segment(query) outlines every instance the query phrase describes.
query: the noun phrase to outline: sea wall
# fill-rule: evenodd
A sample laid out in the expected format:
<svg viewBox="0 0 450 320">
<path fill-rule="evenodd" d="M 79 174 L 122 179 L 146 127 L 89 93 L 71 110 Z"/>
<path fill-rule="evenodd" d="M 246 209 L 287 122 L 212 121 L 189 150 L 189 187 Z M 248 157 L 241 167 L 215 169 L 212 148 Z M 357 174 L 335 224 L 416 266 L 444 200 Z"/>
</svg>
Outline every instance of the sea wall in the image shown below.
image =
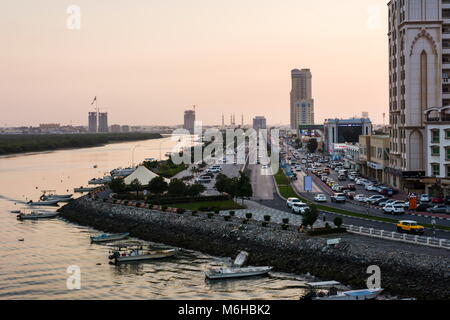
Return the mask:
<svg viewBox="0 0 450 320">
<path fill-rule="evenodd" d="M 242 224 L 242 219 L 234 218 L 230 221 L 225 221 L 223 217 L 216 215 L 211 219 L 205 214 L 199 213 L 197 217 L 188 213 L 180 214 L 119 205 L 83 197 L 68 204 L 60 209 L 61 216 L 69 221 L 88 226 L 107 232 L 128 232 L 141 239 L 198 251 L 217 256 L 234 257 L 241 249 L 250 252 L 249 265 L 269 265 L 275 267 L 276 271 L 300 274 L 310 273 L 324 280 L 336 280 L 356 288 L 365 288 L 368 275 L 366 271 L 369 265 L 378 265 L 381 269 L 382 286 L 389 294 L 426 299 L 450 299 L 450 255 L 448 250 L 431 248 L 349 234 L 324 237 L 310 237 L 296 231 L 294 225 L 288 230 L 282 230 L 281 226 L 272 224 L 268 227 L 262 227 L 260 222 L 252 221 L 248 224 Z M 340 245 L 333 247 L 326 246 L 326 238 L 342 238 Z"/>
</svg>

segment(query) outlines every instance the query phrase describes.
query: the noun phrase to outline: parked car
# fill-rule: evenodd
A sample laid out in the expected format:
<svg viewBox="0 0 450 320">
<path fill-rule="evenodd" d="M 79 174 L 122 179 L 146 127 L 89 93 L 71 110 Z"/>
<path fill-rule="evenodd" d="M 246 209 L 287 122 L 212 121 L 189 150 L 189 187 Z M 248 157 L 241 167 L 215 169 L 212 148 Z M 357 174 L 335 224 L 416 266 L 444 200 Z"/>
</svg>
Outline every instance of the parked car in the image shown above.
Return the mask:
<svg viewBox="0 0 450 320">
<path fill-rule="evenodd" d="M 450 212 L 450 206 L 443 204 L 438 204 L 440 205 L 436 205 L 427 209 L 427 212 L 436 213 L 440 213 L 449 214 Z"/>
<path fill-rule="evenodd" d="M 387 204 L 383 209 L 384 213 L 395 214 L 403 214 L 405 213 L 405 209 L 403 205 L 399 204 Z"/>
<path fill-rule="evenodd" d="M 380 195 L 374 195 L 370 197 L 367 200 L 368 203 L 372 204 L 377 201 L 381 199 L 384 199 L 384 196 Z"/>
<path fill-rule="evenodd" d="M 389 199 L 385 197 L 378 199 L 370 203 L 373 205 L 380 206 L 382 207 L 381 203 L 386 201 Z"/>
<path fill-rule="evenodd" d="M 402 221 L 398 221 L 400 222 L 396 225 L 397 227 L 397 231 L 401 233 L 403 232 L 417 234 L 423 234 L 425 230 L 425 228 L 417 223 L 416 221 L 408 220 L 404 220 Z"/>
<path fill-rule="evenodd" d="M 353 184 L 348 184 L 347 187 L 349 190 L 355 191 L 356 190 L 356 186 Z"/>
<path fill-rule="evenodd" d="M 317 194 L 314 198 L 315 201 L 318 202 L 327 202 L 327 197 L 323 194 Z"/>
<path fill-rule="evenodd" d="M 431 199 L 429 195 L 427 194 L 422 194 L 419 199 L 420 202 L 422 203 L 426 203 L 431 202 Z"/>
<path fill-rule="evenodd" d="M 295 203 L 292 205 L 292 209 L 293 213 L 299 214 L 303 215 L 307 209 L 309 209 L 308 205 L 304 203 Z"/>
<path fill-rule="evenodd" d="M 393 189 L 389 187 L 383 187 L 378 191 L 381 195 L 388 196 L 393 196 L 395 192 L 394 189 Z"/>
<path fill-rule="evenodd" d="M 355 196 L 354 199 L 355 200 L 359 202 L 366 202 L 367 200 L 367 196 L 363 194 L 359 194 Z"/>
<path fill-rule="evenodd" d="M 208 175 L 204 175 L 200 176 L 197 180 L 197 182 L 202 183 L 210 183 L 212 181 L 212 177 Z"/>
<path fill-rule="evenodd" d="M 292 208 L 293 204 L 298 203 L 303 203 L 300 199 L 292 197 L 293 198 L 288 198 L 287 201 L 287 206 L 288 208 Z"/>
<path fill-rule="evenodd" d="M 342 193 L 336 193 L 332 196 L 331 197 L 331 202 L 340 203 L 345 203 L 346 201 L 346 196 Z"/>
<path fill-rule="evenodd" d="M 432 208 L 432 205 L 428 203 L 422 203 L 418 205 L 415 210 L 418 212 L 427 212 L 427 209 Z M 408 206 L 409 208 L 409 205 Z"/>
<path fill-rule="evenodd" d="M 347 180 L 346 176 L 342 174 L 341 173 L 338 177 L 339 182 L 340 181 L 343 181 Z"/>
<path fill-rule="evenodd" d="M 366 184 L 365 189 L 368 191 L 377 191 L 377 187 L 375 185 L 371 184 Z"/>
<path fill-rule="evenodd" d="M 442 197 L 436 196 L 434 197 L 432 197 L 431 200 L 432 203 L 438 203 L 436 204 L 444 203 L 444 199 Z"/>
</svg>

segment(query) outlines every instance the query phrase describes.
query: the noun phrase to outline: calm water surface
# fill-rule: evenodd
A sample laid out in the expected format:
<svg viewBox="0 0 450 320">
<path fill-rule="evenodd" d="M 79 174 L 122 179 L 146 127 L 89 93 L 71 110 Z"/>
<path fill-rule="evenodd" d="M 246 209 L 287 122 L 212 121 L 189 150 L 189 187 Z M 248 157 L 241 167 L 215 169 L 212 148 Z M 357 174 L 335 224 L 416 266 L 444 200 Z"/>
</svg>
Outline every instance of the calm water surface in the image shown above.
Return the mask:
<svg viewBox="0 0 450 320">
<path fill-rule="evenodd" d="M 24 209 L 26 200 L 38 200 L 42 190 L 54 190 L 58 193 L 72 193 L 74 187 L 86 186 L 89 179 L 102 176 L 113 168 L 131 165 L 134 151 L 134 162 L 137 163 L 148 157 L 158 158 L 178 143 L 168 138 L 154 140 L 115 144 L 100 147 L 7 157 L 0 157 L 0 242 L 2 250 L 0 257 L 0 299 L 297 299 L 304 291 L 304 278 L 294 275 L 275 273 L 269 277 L 244 280 L 232 280 L 216 282 L 209 282 L 205 280 L 203 273 L 208 267 L 220 265 L 228 260 L 209 256 L 198 252 L 182 250 L 176 258 L 162 261 L 130 264 L 116 266 L 108 264 L 109 245 L 90 244 L 89 236 L 97 234 L 97 230 L 72 224 L 60 219 L 36 221 L 18 221 L 15 214 L 10 214 L 11 210 Z M 67 267 L 75 264 L 81 268 L 81 290 L 70 290 L 66 289 Z M 183 144 L 188 145 L 192 142 L 185 140 Z"/>
</svg>

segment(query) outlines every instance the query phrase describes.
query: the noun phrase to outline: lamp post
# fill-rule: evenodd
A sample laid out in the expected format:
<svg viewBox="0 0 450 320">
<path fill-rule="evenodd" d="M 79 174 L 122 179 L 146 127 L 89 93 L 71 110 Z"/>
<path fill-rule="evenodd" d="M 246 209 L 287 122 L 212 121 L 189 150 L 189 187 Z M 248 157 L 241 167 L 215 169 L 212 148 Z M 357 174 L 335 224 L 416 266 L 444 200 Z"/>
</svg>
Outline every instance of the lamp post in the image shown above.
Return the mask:
<svg viewBox="0 0 450 320">
<path fill-rule="evenodd" d="M 136 148 L 141 146 L 139 145 L 137 145 L 133 147 L 132 152 L 132 167 L 134 167 L 134 153 Z"/>
</svg>

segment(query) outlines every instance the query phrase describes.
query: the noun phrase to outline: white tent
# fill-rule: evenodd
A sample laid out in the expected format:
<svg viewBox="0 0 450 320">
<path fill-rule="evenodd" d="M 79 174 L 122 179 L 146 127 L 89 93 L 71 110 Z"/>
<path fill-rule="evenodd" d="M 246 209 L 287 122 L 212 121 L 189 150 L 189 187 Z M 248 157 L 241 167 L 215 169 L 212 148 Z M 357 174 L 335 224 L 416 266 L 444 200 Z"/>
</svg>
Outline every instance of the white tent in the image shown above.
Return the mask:
<svg viewBox="0 0 450 320">
<path fill-rule="evenodd" d="M 158 176 L 157 174 L 149 170 L 145 167 L 143 166 L 139 166 L 133 173 L 124 179 L 125 184 L 129 185 L 133 181 L 136 179 L 143 185 L 148 185 L 150 181 L 154 178 Z M 169 184 L 170 180 L 165 178 L 164 180 Z"/>
</svg>

